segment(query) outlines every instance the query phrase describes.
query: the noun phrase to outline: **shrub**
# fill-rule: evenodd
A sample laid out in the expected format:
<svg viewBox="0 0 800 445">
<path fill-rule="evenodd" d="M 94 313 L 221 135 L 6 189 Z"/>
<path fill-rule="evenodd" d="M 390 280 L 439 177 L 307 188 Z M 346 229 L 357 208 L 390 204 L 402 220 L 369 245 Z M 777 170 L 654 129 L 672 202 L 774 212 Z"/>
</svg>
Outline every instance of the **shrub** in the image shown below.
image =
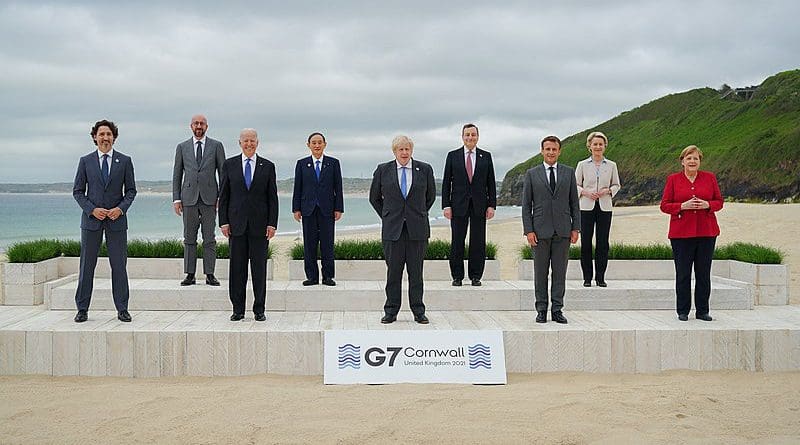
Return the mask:
<svg viewBox="0 0 800 445">
<path fill-rule="evenodd" d="M 714 253 L 714 259 L 721 260 L 734 260 L 757 264 L 781 264 L 783 260 L 783 254 L 780 250 L 755 244 L 736 242 L 728 245 L 717 246 Z M 672 260 L 672 250 L 669 245 L 661 244 L 639 245 L 611 244 L 609 251 L 609 260 Z M 530 246 L 524 245 L 519 248 L 519 255 L 522 260 L 533 260 L 533 253 Z M 579 260 L 581 255 L 579 246 L 570 246 L 569 259 L 574 260 Z"/>
<path fill-rule="evenodd" d="M 382 240 L 345 240 L 336 242 L 334 246 L 334 259 L 339 260 L 384 260 Z M 451 249 L 451 245 L 449 241 L 439 240 L 433 240 L 428 243 L 425 258 L 427 260 L 444 260 L 449 259 Z M 303 244 L 299 243 L 293 246 L 290 251 L 290 258 L 294 260 L 302 260 L 304 257 L 304 248 Z M 497 246 L 488 242 L 486 250 L 486 258 L 492 260 L 496 258 Z M 317 255 L 317 259 L 321 258 L 321 254 L 318 248 Z M 468 245 L 465 254 L 466 258 L 468 254 Z"/>
<path fill-rule="evenodd" d="M 69 240 L 41 239 L 37 240 L 17 243 L 9 247 L 7 253 L 8 261 L 15 263 L 28 263 L 37 262 L 60 256 L 71 257 L 80 257 L 80 241 Z M 128 258 L 183 258 L 183 244 L 181 240 L 170 239 L 153 241 L 134 239 L 128 241 Z M 221 259 L 230 259 L 229 243 L 218 243 L 216 247 L 216 258 Z M 98 256 L 107 257 L 107 245 L 103 242 Z M 198 245 L 197 249 L 198 258 L 202 258 L 202 245 Z M 267 254 L 267 259 L 272 258 L 273 249 L 270 245 Z"/>
</svg>

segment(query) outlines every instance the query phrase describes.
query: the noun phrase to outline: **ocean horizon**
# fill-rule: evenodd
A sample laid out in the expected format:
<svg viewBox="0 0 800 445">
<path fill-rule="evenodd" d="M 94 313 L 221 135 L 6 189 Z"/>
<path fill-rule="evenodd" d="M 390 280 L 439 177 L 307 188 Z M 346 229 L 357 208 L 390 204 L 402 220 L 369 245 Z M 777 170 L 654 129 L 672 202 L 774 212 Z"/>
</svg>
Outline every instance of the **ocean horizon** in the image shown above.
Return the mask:
<svg viewBox="0 0 800 445">
<path fill-rule="evenodd" d="M 10 245 L 21 242 L 45 238 L 80 240 L 81 209 L 70 193 L 0 193 L 0 252 L 5 252 Z M 182 219 L 173 212 L 171 193 L 138 193 L 128 213 L 128 239 L 182 239 Z M 380 227 L 380 219 L 372 208 L 366 196 L 345 195 L 345 213 L 336 226 L 336 232 L 376 229 Z M 302 225 L 291 216 L 291 195 L 279 195 L 279 218 L 277 234 L 281 236 L 302 235 Z M 436 225 L 446 224 L 447 220 L 441 215 L 441 198 L 439 196 L 431 209 L 431 224 Z M 520 215 L 519 207 L 502 206 L 497 209 L 496 218 L 507 218 Z M 216 233 L 219 240 L 222 236 L 218 228 Z"/>
</svg>

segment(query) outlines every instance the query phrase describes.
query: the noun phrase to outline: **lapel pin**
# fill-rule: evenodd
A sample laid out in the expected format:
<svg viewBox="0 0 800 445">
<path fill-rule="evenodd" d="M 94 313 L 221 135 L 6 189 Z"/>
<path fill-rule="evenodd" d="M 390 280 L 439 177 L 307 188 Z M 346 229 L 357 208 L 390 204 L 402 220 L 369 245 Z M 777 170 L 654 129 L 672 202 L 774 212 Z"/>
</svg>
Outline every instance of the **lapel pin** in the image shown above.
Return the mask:
<svg viewBox="0 0 800 445">
<path fill-rule="evenodd" d="M 119 159 L 115 159 L 115 162 L 118 163 L 120 162 Z"/>
<path fill-rule="evenodd" d="M 308 162 L 307 167 L 311 167 L 311 164 L 309 163 Z"/>
<path fill-rule="evenodd" d="M 414 169 L 417 171 L 420 171 L 420 168 L 418 167 Z"/>
</svg>

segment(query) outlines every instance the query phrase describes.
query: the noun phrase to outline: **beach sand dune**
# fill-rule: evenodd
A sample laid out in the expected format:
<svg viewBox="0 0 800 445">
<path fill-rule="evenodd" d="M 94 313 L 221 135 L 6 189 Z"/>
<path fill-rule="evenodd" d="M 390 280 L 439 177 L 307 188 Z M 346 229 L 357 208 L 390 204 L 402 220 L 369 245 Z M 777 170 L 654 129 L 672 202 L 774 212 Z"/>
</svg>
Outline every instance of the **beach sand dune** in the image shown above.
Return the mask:
<svg viewBox="0 0 800 445">
<path fill-rule="evenodd" d="M 270 375 L 235 378 L 174 378 L 150 379 L 19 377 L 0 377 L 0 443 L 436 443 L 671 444 L 675 443 L 800 444 L 800 372 L 772 373 L 674 371 L 657 374 L 634 375 L 566 373 L 511 375 L 507 386 L 431 385 L 323 386 L 321 377 L 289 377 Z M 718 214 L 722 232 L 718 242 L 749 241 L 783 249 L 789 269 L 796 271 L 800 255 L 800 205 L 729 204 Z M 654 206 L 615 209 L 611 242 L 640 243 L 667 243 L 667 218 Z M 515 279 L 517 250 L 524 242 L 519 218 L 491 222 L 487 238 L 498 244 L 503 278 Z M 297 239 L 287 236 L 275 238 L 277 279 L 286 279 L 287 250 Z M 377 231 L 341 234 L 338 238 L 379 238 Z M 791 302 L 798 305 L 800 297 L 796 275 L 791 278 Z M 449 227 L 435 227 L 434 238 L 449 239 Z"/>
</svg>

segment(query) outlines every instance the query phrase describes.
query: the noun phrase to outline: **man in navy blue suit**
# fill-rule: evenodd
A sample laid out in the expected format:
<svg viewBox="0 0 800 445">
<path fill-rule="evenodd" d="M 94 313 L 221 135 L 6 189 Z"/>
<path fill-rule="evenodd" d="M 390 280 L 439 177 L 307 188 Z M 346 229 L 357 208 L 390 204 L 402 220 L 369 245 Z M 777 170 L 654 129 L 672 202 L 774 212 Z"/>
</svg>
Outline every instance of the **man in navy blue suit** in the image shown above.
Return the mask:
<svg viewBox="0 0 800 445">
<path fill-rule="evenodd" d="M 312 154 L 297 161 L 295 172 L 292 208 L 295 220 L 302 221 L 304 246 L 304 266 L 306 279 L 303 283 L 304 286 L 319 284 L 319 270 L 317 264 L 317 249 L 321 252 L 322 274 L 322 284 L 335 287 L 334 244 L 334 226 L 344 213 L 341 169 L 338 159 L 323 154 L 326 147 L 326 141 L 323 133 L 315 132 L 308 137 L 307 145 Z"/>
<path fill-rule="evenodd" d="M 73 187 L 73 196 L 83 211 L 81 218 L 81 241 L 79 278 L 75 298 L 78 312 L 73 321 L 79 323 L 87 321 L 93 286 L 94 273 L 104 233 L 105 235 L 112 275 L 112 293 L 119 320 L 123 322 L 131 322 L 131 317 L 128 311 L 129 287 L 126 267 L 127 259 L 127 212 L 137 193 L 135 183 L 133 164 L 130 157 L 113 149 L 113 145 L 118 136 L 118 128 L 112 121 L 102 120 L 95 123 L 90 134 L 98 149 L 80 158 Z"/>
</svg>

